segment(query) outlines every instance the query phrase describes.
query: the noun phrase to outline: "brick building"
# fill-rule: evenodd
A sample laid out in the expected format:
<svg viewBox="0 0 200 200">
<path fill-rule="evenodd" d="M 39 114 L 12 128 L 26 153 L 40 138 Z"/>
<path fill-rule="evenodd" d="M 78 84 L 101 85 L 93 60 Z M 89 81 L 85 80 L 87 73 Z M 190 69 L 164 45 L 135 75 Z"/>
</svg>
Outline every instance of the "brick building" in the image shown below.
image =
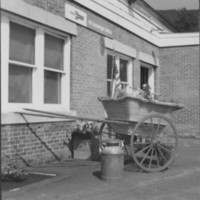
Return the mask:
<svg viewBox="0 0 200 200">
<path fill-rule="evenodd" d="M 65 113 L 75 115 L 82 115 L 90 117 L 104 117 L 104 109 L 96 97 L 105 96 L 109 93 L 110 75 L 109 70 L 114 51 L 116 55 L 116 63 L 119 68 L 122 82 L 124 86 L 129 85 L 136 88 L 140 88 L 143 82 L 147 81 L 154 92 L 160 93 L 170 99 L 174 99 L 185 105 L 185 109 L 175 113 L 173 119 L 177 126 L 179 135 L 190 135 L 199 137 L 200 132 L 199 121 L 200 117 L 199 102 L 199 33 L 178 33 L 146 3 L 141 0 L 131 3 L 125 0 L 89 0 L 85 1 L 79 0 L 2 0 L 1 7 L 1 89 L 2 114 L 1 121 L 2 152 L 9 155 L 18 154 L 31 163 L 41 163 L 69 158 L 71 154 L 68 148 L 66 135 L 70 133 L 70 127 L 72 120 L 65 120 L 61 119 L 22 114 L 24 108 L 31 108 Z"/>
</svg>

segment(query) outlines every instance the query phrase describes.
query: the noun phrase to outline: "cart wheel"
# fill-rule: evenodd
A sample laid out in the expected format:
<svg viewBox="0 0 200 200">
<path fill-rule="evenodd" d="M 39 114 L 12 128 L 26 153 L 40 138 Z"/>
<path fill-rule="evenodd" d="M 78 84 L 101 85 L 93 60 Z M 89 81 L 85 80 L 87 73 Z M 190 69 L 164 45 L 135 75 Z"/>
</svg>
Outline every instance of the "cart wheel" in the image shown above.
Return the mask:
<svg viewBox="0 0 200 200">
<path fill-rule="evenodd" d="M 115 133 L 113 129 L 110 125 L 111 124 L 103 123 L 102 124 L 99 131 L 99 139 L 100 143 L 104 140 L 108 139 L 112 139 L 115 138 Z"/>
<path fill-rule="evenodd" d="M 159 114 L 150 114 L 139 121 L 133 130 L 130 141 L 131 153 L 134 160 L 139 167 L 148 172 L 154 172 L 161 171 L 167 168 L 172 162 L 177 152 L 178 143 L 178 139 L 175 127 L 174 126 L 170 119 L 163 115 Z"/>
</svg>

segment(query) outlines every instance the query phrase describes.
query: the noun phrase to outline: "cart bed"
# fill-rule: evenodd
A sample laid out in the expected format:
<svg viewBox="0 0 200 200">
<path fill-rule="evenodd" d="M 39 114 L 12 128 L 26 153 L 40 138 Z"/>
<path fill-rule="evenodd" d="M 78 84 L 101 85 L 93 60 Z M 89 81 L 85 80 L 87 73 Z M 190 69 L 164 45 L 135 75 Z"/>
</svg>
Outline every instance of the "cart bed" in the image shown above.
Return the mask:
<svg viewBox="0 0 200 200">
<path fill-rule="evenodd" d="M 118 99 L 114 98 L 99 98 L 99 100 L 103 105 L 106 112 L 107 116 L 108 119 L 122 121 L 126 121 L 130 122 L 130 126 L 125 125 L 121 124 L 113 124 L 111 125 L 115 132 L 117 133 L 130 135 L 131 134 L 130 130 L 134 128 L 136 125 L 142 118 L 147 116 L 151 114 L 160 114 L 164 115 L 169 118 L 172 112 L 176 110 L 178 110 L 184 107 L 184 106 L 179 104 L 162 102 L 151 101 L 144 99 L 130 96 L 126 96 Z M 158 117 L 157 121 L 153 122 L 156 130 L 158 124 L 159 124 L 160 130 L 160 132 L 165 125 L 163 121 L 160 123 Z M 143 131 L 145 130 L 141 130 L 141 132 Z M 151 123 L 150 120 L 149 123 Z"/>
<path fill-rule="evenodd" d="M 137 97 L 128 96 L 124 96 L 124 97 L 116 99 L 117 98 L 99 98 L 99 100 L 103 105 L 107 115 L 107 118 L 110 119 L 118 120 L 131 121 L 138 122 L 141 118 L 150 114 L 163 114 L 169 117 L 172 112 L 176 110 L 178 110 L 184 107 L 184 106 L 179 104 L 166 102 L 161 102 L 151 101 Z"/>
</svg>

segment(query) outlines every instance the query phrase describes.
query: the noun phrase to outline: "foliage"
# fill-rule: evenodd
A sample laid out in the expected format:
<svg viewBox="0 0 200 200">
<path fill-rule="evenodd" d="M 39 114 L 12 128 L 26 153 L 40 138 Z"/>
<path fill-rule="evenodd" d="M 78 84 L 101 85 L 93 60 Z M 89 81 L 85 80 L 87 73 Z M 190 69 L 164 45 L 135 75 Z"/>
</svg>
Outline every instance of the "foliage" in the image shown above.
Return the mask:
<svg viewBox="0 0 200 200">
<path fill-rule="evenodd" d="M 129 96 L 136 97 L 140 98 L 145 99 L 152 102 L 168 102 L 179 103 L 172 99 L 164 98 L 161 94 L 153 93 L 151 92 L 151 88 L 148 84 L 144 84 L 142 89 L 135 88 L 133 89 L 129 86 L 123 89 L 119 89 L 117 92 L 117 98 L 121 98 L 125 96 Z"/>
<path fill-rule="evenodd" d="M 14 182 L 23 180 L 24 171 L 24 167 L 23 163 L 19 160 L 19 158 L 13 156 L 11 157 L 5 154 L 1 156 L 1 180 L 4 181 L 12 181 Z"/>
<path fill-rule="evenodd" d="M 66 136 L 68 140 L 68 142 L 67 144 L 72 154 L 72 159 L 74 156 L 74 151 L 79 145 L 83 140 L 89 140 L 94 141 L 99 132 L 99 124 L 95 122 L 88 121 L 84 121 L 78 120 L 70 127 L 71 131 L 70 130 L 71 134 L 68 134 L 67 132 Z"/>
<path fill-rule="evenodd" d="M 158 13 L 164 18 L 171 23 L 174 28 L 179 32 L 199 32 L 199 11 L 197 10 L 188 10 L 185 8 L 181 8 L 183 9 L 175 10 L 159 10 Z"/>
<path fill-rule="evenodd" d="M 73 125 L 72 130 L 72 141 L 76 136 L 76 138 L 85 139 L 91 139 L 92 137 L 93 136 L 98 135 L 99 129 L 99 127 L 97 123 L 96 122 L 86 121 L 75 121 L 77 122 Z"/>
</svg>

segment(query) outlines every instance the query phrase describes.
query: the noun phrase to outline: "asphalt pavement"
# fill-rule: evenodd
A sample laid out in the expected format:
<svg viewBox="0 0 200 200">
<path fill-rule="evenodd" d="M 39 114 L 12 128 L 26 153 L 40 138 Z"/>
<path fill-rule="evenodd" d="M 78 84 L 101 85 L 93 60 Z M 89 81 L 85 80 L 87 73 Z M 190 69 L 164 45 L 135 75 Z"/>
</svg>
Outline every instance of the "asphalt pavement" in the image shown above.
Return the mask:
<svg viewBox="0 0 200 200">
<path fill-rule="evenodd" d="M 101 178 L 101 163 L 92 161 L 80 160 L 69 160 L 64 162 L 41 167 L 27 168 L 26 171 L 34 171 L 48 173 L 55 173 L 57 176 L 40 182 L 25 186 L 15 191 L 2 192 L 2 200 L 148 200 L 200 200 L 200 140 L 195 140 L 193 143 L 191 139 L 191 142 L 182 142 L 180 146 L 178 155 L 170 168 L 164 172 L 146 173 L 141 171 L 134 167 L 134 165 L 129 163 L 125 165 L 121 179 L 113 181 L 103 181 Z"/>
</svg>

